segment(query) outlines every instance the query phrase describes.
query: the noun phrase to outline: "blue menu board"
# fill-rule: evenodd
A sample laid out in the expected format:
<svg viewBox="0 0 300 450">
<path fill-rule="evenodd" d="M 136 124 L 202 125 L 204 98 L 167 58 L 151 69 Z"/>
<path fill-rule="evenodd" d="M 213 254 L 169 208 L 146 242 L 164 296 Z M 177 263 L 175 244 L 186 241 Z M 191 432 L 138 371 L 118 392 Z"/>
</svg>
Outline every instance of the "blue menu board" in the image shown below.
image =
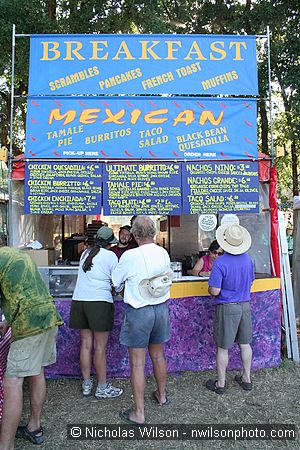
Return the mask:
<svg viewBox="0 0 300 450">
<path fill-rule="evenodd" d="M 154 163 L 152 164 L 107 164 L 103 170 L 103 179 L 104 215 L 177 215 L 181 214 L 181 169 L 180 164 L 165 163 Z"/>
<path fill-rule="evenodd" d="M 200 163 L 189 163 L 183 164 L 182 171 L 183 209 L 183 214 L 196 214 L 225 212 L 228 213 L 241 213 L 250 212 L 255 213 L 259 211 L 259 201 L 258 162 L 242 162 Z"/>
<path fill-rule="evenodd" d="M 39 161 L 27 163 L 25 167 L 24 214 L 100 214 L 102 203 L 102 165 L 98 163 L 64 162 L 43 162 Z"/>
</svg>

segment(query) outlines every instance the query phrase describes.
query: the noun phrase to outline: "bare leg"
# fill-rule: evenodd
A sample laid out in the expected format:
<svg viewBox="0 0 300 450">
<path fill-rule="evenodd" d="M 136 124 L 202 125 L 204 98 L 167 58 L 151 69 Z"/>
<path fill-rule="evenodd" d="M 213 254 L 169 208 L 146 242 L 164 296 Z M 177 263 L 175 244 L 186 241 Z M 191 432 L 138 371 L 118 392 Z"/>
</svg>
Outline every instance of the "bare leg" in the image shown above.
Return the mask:
<svg viewBox="0 0 300 450">
<path fill-rule="evenodd" d="M 93 339 L 93 334 L 91 330 L 87 329 L 83 329 L 81 330 L 80 331 L 81 342 L 80 357 L 80 363 L 82 375 L 84 380 L 86 380 L 90 378 L 91 368 L 91 358 Z"/>
<path fill-rule="evenodd" d="M 34 431 L 40 428 L 41 424 L 41 418 L 42 408 L 45 400 L 46 394 L 46 386 L 44 374 L 44 370 L 42 367 L 40 375 L 29 377 L 30 399 L 30 414 L 31 412 L 30 419 L 28 425 L 29 431 Z"/>
<path fill-rule="evenodd" d="M 243 368 L 242 380 L 247 383 L 250 383 L 251 381 L 250 375 L 252 359 L 252 349 L 250 344 L 239 344 L 240 349 Z"/>
<path fill-rule="evenodd" d="M 106 382 L 106 349 L 109 333 L 110 332 L 94 332 L 94 364 L 97 376 L 98 383 L 103 384 Z"/>
<path fill-rule="evenodd" d="M 8 377 L 4 376 L 4 400 L 3 415 L 1 427 L 0 444 L 0 450 L 14 450 L 14 442 L 16 431 L 20 421 L 22 413 L 23 403 L 23 378 L 13 377 Z"/>
<path fill-rule="evenodd" d="M 220 387 L 225 387 L 226 373 L 226 371 L 228 363 L 228 351 L 229 350 L 218 347 L 217 350 L 216 361 L 217 369 L 218 381 L 217 386 Z"/>
<path fill-rule="evenodd" d="M 158 401 L 161 405 L 166 402 L 166 378 L 167 374 L 166 367 L 166 362 L 164 357 L 163 348 L 163 344 L 149 344 L 148 350 L 152 361 L 153 367 L 154 375 L 157 385 L 157 389 L 156 393 Z"/>
<path fill-rule="evenodd" d="M 129 348 L 130 363 L 131 371 L 131 382 L 135 404 L 135 407 L 130 414 L 130 419 L 135 421 L 139 423 L 144 423 L 145 419 L 144 412 L 144 402 L 145 382 L 144 369 L 145 365 L 145 361 L 146 349 L 142 348 Z"/>
</svg>

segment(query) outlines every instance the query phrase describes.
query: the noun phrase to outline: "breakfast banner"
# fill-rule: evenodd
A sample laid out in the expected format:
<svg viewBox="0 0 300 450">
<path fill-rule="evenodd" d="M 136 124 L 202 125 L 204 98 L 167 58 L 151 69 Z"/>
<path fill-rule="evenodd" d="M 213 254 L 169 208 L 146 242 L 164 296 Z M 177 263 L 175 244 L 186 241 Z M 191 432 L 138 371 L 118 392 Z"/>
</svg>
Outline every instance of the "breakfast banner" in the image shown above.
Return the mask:
<svg viewBox="0 0 300 450">
<path fill-rule="evenodd" d="M 41 97 L 28 97 L 27 108 L 26 141 L 26 158 L 72 159 L 115 159 L 126 160 L 135 159 L 210 160 L 253 159 L 257 158 L 257 126 L 256 122 L 257 106 L 255 99 L 229 99 L 186 97 L 63 97 L 59 98 Z"/>
<path fill-rule="evenodd" d="M 228 35 L 174 35 L 170 34 L 160 35 L 135 34 L 129 35 L 118 34 L 110 35 L 101 34 L 77 35 L 31 35 L 30 42 L 29 95 L 50 95 L 55 96 L 75 94 L 95 94 L 99 95 L 114 94 L 188 94 L 205 95 L 209 94 L 258 95 L 256 40 L 256 36 Z"/>
</svg>

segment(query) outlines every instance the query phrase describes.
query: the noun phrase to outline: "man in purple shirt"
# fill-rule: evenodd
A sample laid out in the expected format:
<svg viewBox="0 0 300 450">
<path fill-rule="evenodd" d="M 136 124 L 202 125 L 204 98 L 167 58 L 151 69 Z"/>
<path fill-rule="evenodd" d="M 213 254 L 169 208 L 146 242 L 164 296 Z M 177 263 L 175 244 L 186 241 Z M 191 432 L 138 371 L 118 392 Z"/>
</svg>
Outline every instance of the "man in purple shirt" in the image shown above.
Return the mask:
<svg viewBox="0 0 300 450">
<path fill-rule="evenodd" d="M 254 276 L 254 266 L 250 256 L 246 253 L 251 245 L 251 236 L 245 228 L 239 225 L 227 225 L 219 226 L 216 232 L 216 240 L 225 253 L 214 262 L 209 280 L 209 293 L 216 298 L 216 313 L 214 331 L 214 335 L 217 346 L 216 362 L 218 380 L 207 380 L 206 387 L 217 394 L 223 394 L 225 390 L 225 381 L 228 362 L 228 351 L 235 341 L 239 344 L 243 368 L 242 376 L 238 375 L 234 379 L 244 390 L 249 391 L 253 388 L 250 376 L 252 357 L 252 350 L 251 346 L 252 336 L 252 324 L 250 304 L 250 291 Z"/>
</svg>

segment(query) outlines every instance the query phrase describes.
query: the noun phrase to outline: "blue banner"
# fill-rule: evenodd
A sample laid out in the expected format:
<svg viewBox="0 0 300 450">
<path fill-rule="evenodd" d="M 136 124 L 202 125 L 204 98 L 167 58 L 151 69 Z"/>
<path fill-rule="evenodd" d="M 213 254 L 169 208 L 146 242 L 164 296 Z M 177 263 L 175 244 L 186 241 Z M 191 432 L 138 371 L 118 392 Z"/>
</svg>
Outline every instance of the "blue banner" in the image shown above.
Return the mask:
<svg viewBox="0 0 300 450">
<path fill-rule="evenodd" d="M 104 211 L 105 215 L 181 215 L 181 164 L 116 164 L 105 164 L 103 175 L 104 187 L 103 185 Z"/>
<path fill-rule="evenodd" d="M 259 203 L 258 162 L 226 162 L 222 163 L 191 163 L 183 164 L 182 170 L 183 214 L 226 213 L 244 213 L 249 212 L 254 213 L 259 212 Z"/>
<path fill-rule="evenodd" d="M 96 163 L 68 162 L 28 162 L 25 166 L 24 207 L 24 214 L 100 214 L 102 205 L 102 164 Z"/>
<path fill-rule="evenodd" d="M 30 60 L 29 95 L 44 95 L 95 94 L 99 95 L 114 94 L 205 94 L 258 95 L 256 52 L 256 36 L 218 35 L 139 35 L 135 34 L 129 35 L 116 34 L 112 35 L 55 35 L 32 35 L 30 39 Z"/>
<path fill-rule="evenodd" d="M 67 158 L 128 159 L 197 159 L 201 160 L 254 159 L 258 154 L 257 148 L 256 99 L 228 99 L 184 97 L 155 97 L 151 99 L 143 97 L 64 97 L 57 99 L 41 97 L 28 98 L 27 109 L 26 140 L 26 158 Z"/>
</svg>

